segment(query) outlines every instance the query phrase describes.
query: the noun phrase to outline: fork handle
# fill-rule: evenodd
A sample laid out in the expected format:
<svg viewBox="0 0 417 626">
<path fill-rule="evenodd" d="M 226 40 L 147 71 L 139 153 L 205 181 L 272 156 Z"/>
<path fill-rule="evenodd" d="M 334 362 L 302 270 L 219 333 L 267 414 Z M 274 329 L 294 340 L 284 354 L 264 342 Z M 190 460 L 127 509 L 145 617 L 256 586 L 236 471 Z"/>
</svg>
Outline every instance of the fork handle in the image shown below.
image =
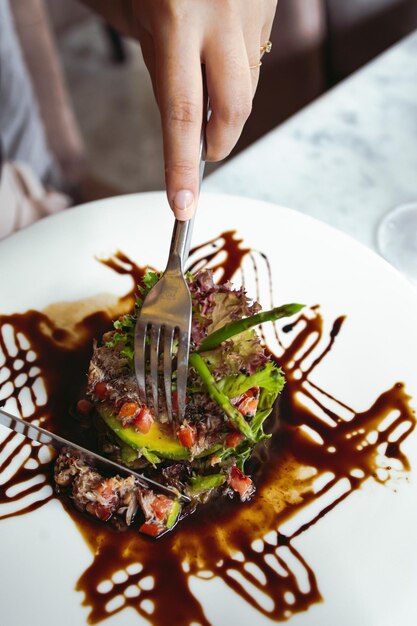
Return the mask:
<svg viewBox="0 0 417 626">
<path fill-rule="evenodd" d="M 180 269 L 181 273 L 184 273 L 184 268 L 186 260 L 187 260 L 190 246 L 192 232 L 194 217 L 192 219 L 183 222 L 175 219 L 175 222 L 171 242 L 171 244 L 166 272 L 171 270 L 176 271 Z"/>
</svg>

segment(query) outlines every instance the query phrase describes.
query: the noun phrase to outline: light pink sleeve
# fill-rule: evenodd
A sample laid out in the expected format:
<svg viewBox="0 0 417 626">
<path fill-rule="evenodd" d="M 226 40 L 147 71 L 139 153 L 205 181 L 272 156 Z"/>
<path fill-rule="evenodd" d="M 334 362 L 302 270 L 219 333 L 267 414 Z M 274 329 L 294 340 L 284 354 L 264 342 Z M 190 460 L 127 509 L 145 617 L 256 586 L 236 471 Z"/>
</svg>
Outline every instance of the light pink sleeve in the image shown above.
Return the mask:
<svg viewBox="0 0 417 626">
<path fill-rule="evenodd" d="M 58 212 L 70 206 L 70 198 L 64 194 L 46 189 L 27 165 L 20 163 L 5 162 L 2 168 L 0 182 L 0 240 L 16 231 L 44 217 Z"/>
</svg>

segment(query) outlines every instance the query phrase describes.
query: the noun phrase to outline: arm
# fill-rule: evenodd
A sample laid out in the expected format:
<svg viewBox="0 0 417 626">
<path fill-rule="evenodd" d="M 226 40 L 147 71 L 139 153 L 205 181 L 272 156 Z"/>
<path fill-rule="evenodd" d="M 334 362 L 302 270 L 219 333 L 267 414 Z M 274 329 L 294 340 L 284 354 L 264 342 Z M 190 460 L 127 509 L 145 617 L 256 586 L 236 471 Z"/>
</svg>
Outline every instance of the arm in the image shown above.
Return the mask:
<svg viewBox="0 0 417 626">
<path fill-rule="evenodd" d="M 84 0 L 85 4 L 98 12 L 109 22 L 124 33 L 137 38 L 140 42 L 145 62 L 151 75 L 154 90 L 160 111 L 163 135 L 167 196 L 169 203 L 177 218 L 183 220 L 191 219 L 196 207 L 198 192 L 199 142 L 202 118 L 202 85 L 201 64 L 205 65 L 207 84 L 212 113 L 207 129 L 207 160 L 217 161 L 226 157 L 236 144 L 252 106 L 252 99 L 258 83 L 261 46 L 268 41 L 277 4 L 276 0 Z"/>
</svg>

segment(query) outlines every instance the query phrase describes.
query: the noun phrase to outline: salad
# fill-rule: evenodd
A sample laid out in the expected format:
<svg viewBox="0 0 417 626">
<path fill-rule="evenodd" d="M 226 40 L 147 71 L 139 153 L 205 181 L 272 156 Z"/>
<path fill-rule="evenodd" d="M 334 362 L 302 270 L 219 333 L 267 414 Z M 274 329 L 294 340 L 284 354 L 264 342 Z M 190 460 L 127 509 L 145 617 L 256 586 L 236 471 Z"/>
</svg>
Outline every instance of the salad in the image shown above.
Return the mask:
<svg viewBox="0 0 417 626">
<path fill-rule="evenodd" d="M 142 533 L 156 537 L 173 528 L 179 519 L 214 497 L 230 497 L 246 501 L 254 495 L 255 485 L 245 470 L 245 465 L 255 446 L 269 439 L 263 427 L 284 384 L 284 377 L 281 370 L 268 354 L 254 327 L 262 323 L 293 315 L 301 309 L 303 305 L 289 304 L 262 313 L 259 303 L 249 300 L 243 288 L 235 289 L 230 283 L 215 285 L 212 271 L 207 269 L 194 274 L 187 274 L 193 309 L 186 410 L 182 423 L 169 423 L 164 402 L 163 373 L 161 369 L 158 419 L 154 407 L 141 404 L 134 369 L 134 338 L 135 324 L 144 298 L 159 278 L 159 273 L 148 271 L 144 276 L 133 313 L 125 315 L 115 321 L 113 330 L 106 333 L 94 346 L 88 374 L 87 394 L 77 403 L 77 411 L 96 431 L 99 451 L 111 459 L 148 475 L 152 478 L 189 496 L 191 503 L 182 508 L 178 500 L 142 487 L 134 477 L 104 476 L 73 452 L 62 452 L 55 462 L 55 481 L 58 492 L 69 495 L 77 508 L 118 527 L 134 525 Z M 175 373 L 171 400 L 176 411 Z"/>
</svg>

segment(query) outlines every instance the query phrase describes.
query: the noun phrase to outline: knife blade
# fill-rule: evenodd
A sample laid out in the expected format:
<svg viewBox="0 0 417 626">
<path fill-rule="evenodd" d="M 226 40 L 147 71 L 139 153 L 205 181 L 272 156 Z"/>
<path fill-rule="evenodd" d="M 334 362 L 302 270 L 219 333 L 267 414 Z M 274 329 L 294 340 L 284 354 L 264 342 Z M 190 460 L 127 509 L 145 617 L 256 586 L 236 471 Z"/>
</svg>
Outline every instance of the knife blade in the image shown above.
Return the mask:
<svg viewBox="0 0 417 626">
<path fill-rule="evenodd" d="M 155 490 L 168 496 L 179 500 L 184 503 L 190 503 L 190 498 L 174 489 L 161 484 L 142 474 L 136 472 L 120 464 L 87 449 L 62 437 L 42 428 L 13 415 L 12 415 L 0 408 L 0 424 L 13 431 L 41 444 L 50 446 L 59 451 L 67 449 L 72 449 L 81 453 L 86 462 L 98 468 L 102 468 L 107 472 L 111 472 L 128 476 L 132 475 L 138 481 L 141 486 Z"/>
</svg>

